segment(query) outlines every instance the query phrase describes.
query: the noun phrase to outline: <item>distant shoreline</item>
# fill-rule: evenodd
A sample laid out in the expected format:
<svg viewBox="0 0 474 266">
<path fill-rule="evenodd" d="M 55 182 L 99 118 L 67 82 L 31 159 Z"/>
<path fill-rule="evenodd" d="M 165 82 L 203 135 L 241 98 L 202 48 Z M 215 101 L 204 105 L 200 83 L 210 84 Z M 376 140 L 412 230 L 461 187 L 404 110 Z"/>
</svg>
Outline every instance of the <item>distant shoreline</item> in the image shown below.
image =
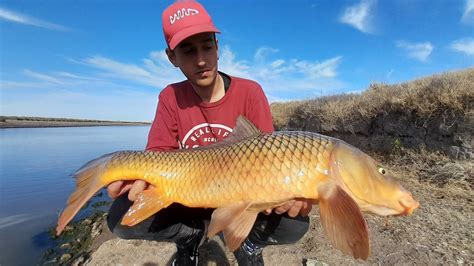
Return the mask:
<svg viewBox="0 0 474 266">
<path fill-rule="evenodd" d="M 0 116 L 0 128 L 35 128 L 58 127 L 78 127 L 101 126 L 147 126 L 152 123 L 146 122 L 136 122 L 118 121 L 96 120 L 79 119 L 61 118 L 32 117 L 8 116 Z"/>
</svg>

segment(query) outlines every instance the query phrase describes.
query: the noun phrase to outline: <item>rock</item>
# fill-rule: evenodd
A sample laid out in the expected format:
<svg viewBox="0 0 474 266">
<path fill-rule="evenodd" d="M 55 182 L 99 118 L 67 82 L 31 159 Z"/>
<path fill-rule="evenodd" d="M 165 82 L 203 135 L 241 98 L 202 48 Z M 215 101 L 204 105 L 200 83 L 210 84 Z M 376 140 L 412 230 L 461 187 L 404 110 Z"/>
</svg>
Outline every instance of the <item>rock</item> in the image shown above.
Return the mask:
<svg viewBox="0 0 474 266">
<path fill-rule="evenodd" d="M 93 222 L 89 219 L 87 218 L 85 219 L 80 223 L 84 225 L 89 225 Z"/>
<path fill-rule="evenodd" d="M 60 248 L 61 249 L 67 249 L 71 248 L 71 244 L 69 243 L 65 243 L 61 245 Z"/>
<path fill-rule="evenodd" d="M 318 261 L 317 259 L 316 259 L 307 258 L 303 259 L 303 266 L 328 266 L 328 264 L 323 262 Z"/>
<path fill-rule="evenodd" d="M 60 261 L 58 262 L 63 263 L 64 263 L 68 261 L 70 259 L 71 259 L 72 256 L 70 254 L 66 253 L 64 254 L 60 257 Z"/>
<path fill-rule="evenodd" d="M 99 222 L 95 222 L 92 227 L 91 233 L 91 237 L 94 238 L 98 236 L 99 234 L 100 236 L 101 230 L 102 232 L 101 227 Z"/>
<path fill-rule="evenodd" d="M 71 263 L 71 266 L 75 266 L 84 265 L 85 261 L 85 258 L 82 256 L 81 256 L 75 260 Z"/>
</svg>

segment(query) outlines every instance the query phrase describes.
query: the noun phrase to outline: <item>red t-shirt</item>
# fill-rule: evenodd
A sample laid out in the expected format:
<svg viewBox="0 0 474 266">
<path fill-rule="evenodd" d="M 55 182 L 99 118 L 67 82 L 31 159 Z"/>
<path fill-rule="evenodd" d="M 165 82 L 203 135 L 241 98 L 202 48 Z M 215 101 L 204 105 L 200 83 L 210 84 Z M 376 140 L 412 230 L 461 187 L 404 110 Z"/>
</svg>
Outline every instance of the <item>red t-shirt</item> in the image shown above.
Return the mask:
<svg viewBox="0 0 474 266">
<path fill-rule="evenodd" d="M 156 151 L 183 148 L 192 148 L 200 146 L 205 146 L 223 139 L 229 135 L 234 127 L 238 116 L 242 115 L 248 119 L 263 132 L 270 133 L 274 131 L 269 104 L 260 85 L 253 81 L 235 77 L 230 77 L 231 81 L 224 97 L 217 102 L 209 103 L 202 102 L 201 98 L 197 95 L 188 80 L 169 85 L 160 93 L 156 115 L 150 130 L 146 150 Z"/>
</svg>

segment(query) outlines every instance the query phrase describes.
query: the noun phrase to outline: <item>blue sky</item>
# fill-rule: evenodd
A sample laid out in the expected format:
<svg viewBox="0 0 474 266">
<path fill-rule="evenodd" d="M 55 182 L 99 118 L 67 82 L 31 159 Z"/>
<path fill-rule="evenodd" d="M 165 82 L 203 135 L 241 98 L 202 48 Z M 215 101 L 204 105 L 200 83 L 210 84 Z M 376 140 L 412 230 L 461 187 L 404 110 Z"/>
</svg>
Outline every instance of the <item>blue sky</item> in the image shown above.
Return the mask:
<svg viewBox="0 0 474 266">
<path fill-rule="evenodd" d="M 311 0 L 291 1 L 209 0 L 202 2 L 223 34 L 218 35 L 220 54 L 219 68 L 229 74 L 255 80 L 261 84 L 271 102 L 313 98 L 324 95 L 361 91 L 373 82 L 397 83 L 437 73 L 474 67 L 474 0 L 381 0 L 333 1 Z M 167 84 L 183 80 L 184 76 L 168 62 L 164 53 L 165 45 L 161 25 L 161 11 L 174 1 L 106 1 L 67 1 L 32 1 L 0 1 L 0 95 L 2 115 L 14 115 L 60 117 L 135 121 L 151 121 L 154 115 L 158 94 Z"/>
</svg>

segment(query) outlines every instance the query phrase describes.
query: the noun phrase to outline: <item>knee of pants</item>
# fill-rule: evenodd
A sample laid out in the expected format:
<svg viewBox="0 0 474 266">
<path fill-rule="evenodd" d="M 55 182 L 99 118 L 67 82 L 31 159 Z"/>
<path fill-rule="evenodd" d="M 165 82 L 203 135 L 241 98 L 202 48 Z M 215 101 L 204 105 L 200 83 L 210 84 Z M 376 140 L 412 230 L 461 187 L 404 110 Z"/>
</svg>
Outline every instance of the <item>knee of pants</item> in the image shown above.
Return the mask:
<svg viewBox="0 0 474 266">
<path fill-rule="evenodd" d="M 300 240 L 306 234 L 309 229 L 309 225 L 310 225 L 309 221 L 309 217 L 300 217 L 303 219 L 294 220 L 293 226 L 289 227 L 287 227 L 288 233 L 282 240 L 283 240 L 284 244 L 291 244 L 296 242 Z"/>
<path fill-rule="evenodd" d="M 107 216 L 107 225 L 110 231 L 111 232 L 116 236 L 119 238 L 124 239 L 131 239 L 131 234 L 128 234 L 127 231 L 132 229 L 129 227 L 123 226 L 120 224 L 120 220 L 111 219 L 110 216 L 111 215 Z"/>
<path fill-rule="evenodd" d="M 309 229 L 309 217 L 304 217 L 298 216 L 294 218 L 284 215 L 273 214 L 269 216 L 260 216 L 262 219 L 258 221 L 256 225 L 251 232 L 248 239 L 253 243 L 260 246 L 287 244 L 293 244 L 302 238 Z"/>
<path fill-rule="evenodd" d="M 131 227 L 121 225 L 121 221 L 123 216 L 127 211 L 132 204 L 128 199 L 127 195 L 125 194 L 114 200 L 112 205 L 109 210 L 107 217 L 107 225 L 110 231 L 115 235 L 120 238 L 127 239 L 131 239 L 131 233 L 134 229 Z"/>
</svg>

